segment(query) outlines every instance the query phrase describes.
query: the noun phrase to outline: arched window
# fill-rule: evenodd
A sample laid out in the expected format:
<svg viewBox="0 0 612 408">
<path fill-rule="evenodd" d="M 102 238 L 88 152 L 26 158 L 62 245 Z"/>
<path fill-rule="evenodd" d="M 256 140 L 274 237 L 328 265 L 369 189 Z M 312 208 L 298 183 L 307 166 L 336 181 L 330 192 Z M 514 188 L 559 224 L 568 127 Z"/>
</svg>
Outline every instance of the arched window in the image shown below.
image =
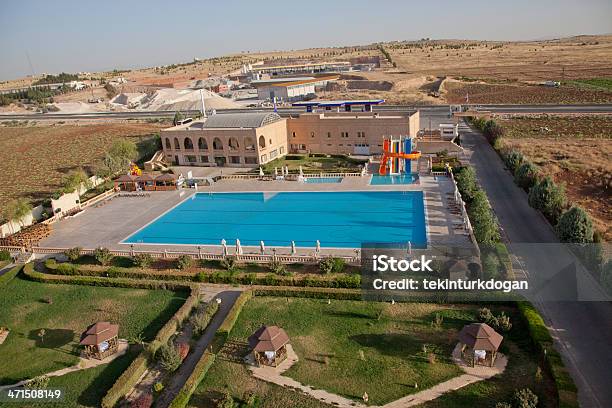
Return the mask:
<svg viewBox="0 0 612 408">
<path fill-rule="evenodd" d="M 208 147 L 207 142 L 205 138 L 200 137 L 198 141 L 198 149 L 203 150 L 208 150 Z"/>
<path fill-rule="evenodd" d="M 166 138 L 165 141 L 165 146 L 167 149 L 171 149 L 171 143 L 169 138 Z"/>
<path fill-rule="evenodd" d="M 244 140 L 245 150 L 249 151 L 251 150 L 255 150 L 255 145 L 254 141 L 252 137 L 246 137 Z"/>
<path fill-rule="evenodd" d="M 259 144 L 260 148 L 265 148 L 266 144 L 264 136 L 260 136 L 259 139 Z"/>
<path fill-rule="evenodd" d="M 213 143 L 213 149 L 216 150 L 223 150 L 223 145 L 222 141 L 218 138 L 214 138 Z"/>
<path fill-rule="evenodd" d="M 185 150 L 193 150 L 193 144 L 192 140 L 188 137 L 184 139 L 184 146 Z"/>
<path fill-rule="evenodd" d="M 174 138 L 174 146 L 175 150 L 180 150 L 180 146 L 179 142 L 177 138 Z"/>
<path fill-rule="evenodd" d="M 228 142 L 228 144 L 230 148 L 230 150 L 238 150 L 239 148 L 239 144 L 237 139 L 233 137 L 231 137 Z"/>
</svg>

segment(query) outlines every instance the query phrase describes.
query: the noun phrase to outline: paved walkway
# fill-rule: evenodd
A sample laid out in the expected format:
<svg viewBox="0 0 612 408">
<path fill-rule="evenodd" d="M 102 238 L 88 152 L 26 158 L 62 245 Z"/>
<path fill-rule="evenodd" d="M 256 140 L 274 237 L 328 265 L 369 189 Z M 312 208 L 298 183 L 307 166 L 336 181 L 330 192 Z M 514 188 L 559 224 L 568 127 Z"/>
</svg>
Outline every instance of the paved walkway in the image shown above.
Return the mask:
<svg viewBox="0 0 612 408">
<path fill-rule="evenodd" d="M 128 341 L 120 339 L 118 343 L 118 352 L 102 360 L 94 359 L 88 359 L 83 357 L 79 357 L 79 361 L 76 365 L 51 372 L 42 375 L 49 377 L 59 377 L 70 373 L 95 367 L 100 365 L 107 364 L 126 353 L 129 347 Z M 18 382 L 16 384 L 0 386 L 0 390 L 19 387 L 27 383 L 29 379 Z"/>
<path fill-rule="evenodd" d="M 503 355 L 498 353 L 494 367 L 477 366 L 471 367 L 465 364 L 461 357 L 461 347 L 458 343 L 453 352 L 453 361 L 465 371 L 463 375 L 456 377 L 415 394 L 409 395 L 381 406 L 374 406 L 374 408 L 405 408 L 415 406 L 435 399 L 446 393 L 492 377 L 503 372 L 507 364 L 507 358 Z M 261 366 L 257 367 L 253 366 L 250 367 L 254 377 L 288 388 L 299 390 L 321 401 L 340 408 L 369 407 L 362 403 L 319 389 L 314 389 L 281 374 L 286 371 L 299 360 L 291 345 L 287 345 L 287 359 L 276 367 Z"/>
</svg>

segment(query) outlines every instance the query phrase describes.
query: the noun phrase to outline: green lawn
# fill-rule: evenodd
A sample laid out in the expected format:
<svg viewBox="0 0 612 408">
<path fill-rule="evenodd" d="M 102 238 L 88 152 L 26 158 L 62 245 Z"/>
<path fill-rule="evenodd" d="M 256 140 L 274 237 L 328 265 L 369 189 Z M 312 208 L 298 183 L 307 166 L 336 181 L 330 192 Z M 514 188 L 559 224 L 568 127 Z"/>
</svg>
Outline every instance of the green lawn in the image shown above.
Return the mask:
<svg viewBox="0 0 612 408">
<path fill-rule="evenodd" d="M 588 79 L 582 79 L 567 81 L 567 83 L 578 87 L 606 91 L 612 91 L 612 78 L 592 78 Z"/>
<path fill-rule="evenodd" d="M 450 356 L 456 341 L 456 333 L 464 324 L 474 321 L 476 306 L 405 303 L 392 305 L 381 303 L 332 300 L 330 305 L 324 300 L 289 298 L 257 297 L 246 304 L 231 334 L 230 343 L 243 342 L 262 324 L 275 324 L 285 328 L 300 361 L 285 374 L 305 384 L 358 400 L 367 391 L 370 404 L 383 404 L 431 386 L 461 374 L 460 369 L 450 361 Z M 248 391 L 261 395 L 266 407 L 283 406 L 277 400 L 289 391 L 270 392 L 271 386 L 265 387 L 248 376 L 245 368 L 237 363 L 223 361 L 215 363 L 198 392 L 200 400 L 208 393 L 218 392 L 227 386 L 236 398 Z M 436 313 L 444 317 L 441 329 L 431 327 Z M 424 344 L 429 353 L 435 353 L 436 362 L 432 364 L 423 350 Z M 413 388 L 416 382 L 420 389 Z"/>
<path fill-rule="evenodd" d="M 341 172 L 355 172 L 360 171 L 359 166 L 364 164 L 365 161 L 351 158 L 347 156 L 336 155 L 328 157 L 312 157 L 305 155 L 298 155 L 292 154 L 272 161 L 261 167 L 267 174 L 273 174 L 275 166 L 280 171 L 280 166 L 288 166 L 290 171 L 297 171 L 301 165 L 304 171 Z"/>
<path fill-rule="evenodd" d="M 187 293 L 161 290 L 130 289 L 42 283 L 28 281 L 19 277 L 0 288 L 0 326 L 6 326 L 12 331 L 4 344 L 0 345 L 2 360 L 11 364 L 0 364 L 0 384 L 8 384 L 73 365 L 78 362 L 78 343 L 80 334 L 89 325 L 97 321 L 111 321 L 120 325 L 119 338 L 129 338 L 142 333 L 146 341 L 150 340 L 186 299 Z M 71 392 L 92 392 L 87 387 L 90 383 L 101 382 L 107 387 L 99 389 L 105 391 L 122 370 L 112 368 L 128 364 L 131 358 L 123 358 L 111 365 L 83 371 L 53 380 L 51 384 L 60 383 L 70 385 Z M 43 339 L 38 335 L 41 329 L 46 330 Z M 105 370 L 113 371 L 113 375 L 107 377 Z M 107 378 L 101 379 L 97 378 L 102 372 Z"/>
</svg>

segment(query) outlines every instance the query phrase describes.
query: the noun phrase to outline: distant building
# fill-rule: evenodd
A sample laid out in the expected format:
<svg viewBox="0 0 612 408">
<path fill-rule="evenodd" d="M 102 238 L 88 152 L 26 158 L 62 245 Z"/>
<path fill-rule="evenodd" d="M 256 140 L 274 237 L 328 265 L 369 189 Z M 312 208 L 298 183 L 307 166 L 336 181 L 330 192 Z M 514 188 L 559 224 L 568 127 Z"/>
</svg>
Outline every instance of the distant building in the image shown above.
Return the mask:
<svg viewBox="0 0 612 408">
<path fill-rule="evenodd" d="M 247 67 L 253 76 L 264 74 L 270 74 L 271 76 L 301 74 L 310 74 L 328 72 L 338 72 L 349 71 L 351 68 L 351 63 L 347 61 L 332 61 L 330 62 L 306 63 L 287 65 L 252 65 Z"/>
<path fill-rule="evenodd" d="M 274 100 L 275 96 L 278 101 L 292 102 L 302 100 L 310 96 L 316 95 L 316 88 L 324 86 L 329 82 L 337 80 L 340 77 L 337 75 L 314 78 L 294 78 L 261 80 L 253 81 L 250 83 L 257 88 L 258 99 L 263 100 Z"/>
<path fill-rule="evenodd" d="M 252 167 L 263 164 L 287 154 L 286 120 L 275 113 L 230 113 L 226 114 L 217 114 L 204 119 L 162 130 L 161 135 L 164 153 L 167 159 L 176 165 L 209 166 Z"/>
<path fill-rule="evenodd" d="M 335 112 L 324 107 L 322 112 L 305 112 L 296 117 L 286 119 L 282 118 L 276 113 L 238 113 L 216 114 L 204 119 L 162 130 L 161 137 L 165 157 L 176 165 L 245 167 L 255 167 L 290 153 L 313 153 L 369 155 L 381 153 L 383 136 L 394 135 L 402 135 L 415 136 L 419 128 L 419 112 L 415 111 L 408 114 L 346 111 L 344 105 L 355 106 L 356 101 L 349 102 L 335 101 L 339 108 Z M 378 102 L 358 101 L 363 105 Z"/>
</svg>

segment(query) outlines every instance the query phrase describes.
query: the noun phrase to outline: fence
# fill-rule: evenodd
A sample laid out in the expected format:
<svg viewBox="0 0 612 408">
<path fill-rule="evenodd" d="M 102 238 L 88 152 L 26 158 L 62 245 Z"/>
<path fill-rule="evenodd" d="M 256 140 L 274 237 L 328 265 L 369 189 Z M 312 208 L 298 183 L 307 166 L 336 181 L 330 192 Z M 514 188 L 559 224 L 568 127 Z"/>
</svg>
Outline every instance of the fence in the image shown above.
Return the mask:
<svg viewBox="0 0 612 408">
<path fill-rule="evenodd" d="M 458 188 L 452 170 L 448 174 L 453 183 L 454 192 L 455 200 L 460 204 L 461 212 L 465 227 L 469 234 L 470 239 L 475 246 L 479 257 L 480 255 L 480 250 L 474 234 L 473 230 L 466 208 L 465 203 Z"/>
<path fill-rule="evenodd" d="M 361 177 L 367 175 L 367 173 L 355 172 L 340 172 L 336 173 L 314 172 L 302 172 L 302 176 L 308 178 L 315 178 L 338 177 Z M 274 175 L 266 175 L 262 176 L 257 174 L 233 174 L 229 175 L 222 175 L 217 178 L 223 180 L 243 180 L 266 179 L 274 178 Z M 301 175 L 298 173 L 290 173 L 283 176 L 279 173 L 278 177 L 288 177 L 292 179 L 296 179 Z"/>
<path fill-rule="evenodd" d="M 138 254 L 147 254 L 154 258 L 163 259 L 175 259 L 181 256 L 186 255 L 196 259 L 221 261 L 226 258 L 232 258 L 239 262 L 248 262 L 265 264 L 274 261 L 285 263 L 317 263 L 322 259 L 329 257 L 339 258 L 348 263 L 357 264 L 360 262 L 360 255 L 356 252 L 355 256 L 337 255 L 324 255 L 317 253 L 310 255 L 289 255 L 263 254 L 239 254 L 227 255 L 204 252 L 198 249 L 198 252 L 180 251 L 140 251 L 130 249 L 126 250 L 109 250 L 113 256 L 132 257 Z M 7 250 L 12 253 L 21 252 L 19 253 L 30 252 L 36 255 L 57 255 L 62 254 L 70 248 L 59 248 L 33 247 L 29 248 L 16 246 L 0 246 L 0 250 Z M 94 255 L 96 249 L 81 249 L 81 255 Z"/>
</svg>

